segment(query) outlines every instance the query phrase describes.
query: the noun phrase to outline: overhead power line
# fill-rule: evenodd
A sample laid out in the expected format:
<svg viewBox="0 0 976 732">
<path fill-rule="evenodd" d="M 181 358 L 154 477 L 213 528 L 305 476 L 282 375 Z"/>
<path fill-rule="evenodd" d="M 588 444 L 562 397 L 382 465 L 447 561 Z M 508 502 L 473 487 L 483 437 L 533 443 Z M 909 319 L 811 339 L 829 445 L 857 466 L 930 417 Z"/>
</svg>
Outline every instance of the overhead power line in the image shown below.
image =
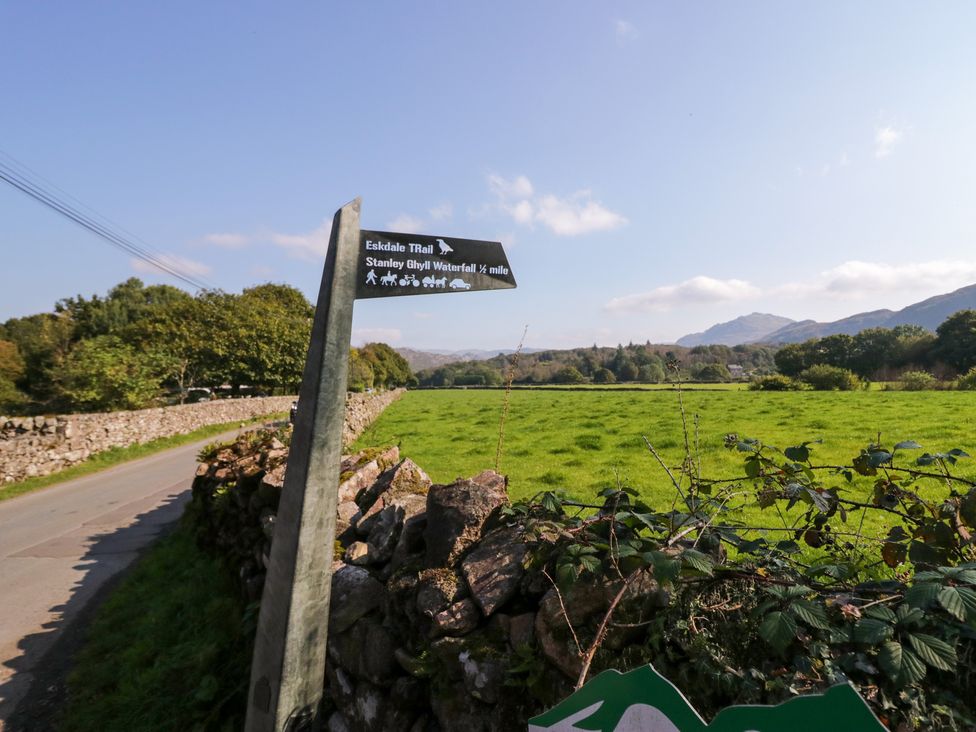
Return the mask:
<svg viewBox="0 0 976 732">
<path fill-rule="evenodd" d="M 115 248 L 119 249 L 197 289 L 214 289 L 213 285 L 180 268 L 175 264 L 163 259 L 164 255 L 155 251 L 141 239 L 121 228 L 51 183 L 47 188 L 22 171 L 29 171 L 36 179 L 41 177 L 25 166 L 0 150 L 0 155 L 14 164 L 7 163 L 0 158 L 0 179 L 104 240 Z M 91 212 L 89 216 L 67 202 L 65 198 L 73 200 L 81 207 Z M 58 196 L 50 188 L 57 189 L 63 196 Z"/>
</svg>

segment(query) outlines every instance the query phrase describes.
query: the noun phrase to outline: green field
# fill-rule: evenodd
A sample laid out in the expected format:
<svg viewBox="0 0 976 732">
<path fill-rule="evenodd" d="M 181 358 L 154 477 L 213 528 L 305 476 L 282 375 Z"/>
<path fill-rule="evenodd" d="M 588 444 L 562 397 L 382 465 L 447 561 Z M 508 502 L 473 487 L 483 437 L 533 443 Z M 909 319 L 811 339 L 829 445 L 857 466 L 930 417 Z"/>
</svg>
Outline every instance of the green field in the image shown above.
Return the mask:
<svg viewBox="0 0 976 732">
<path fill-rule="evenodd" d="M 642 442 L 645 435 L 670 465 L 681 463 L 685 448 L 677 393 L 664 391 L 573 391 L 533 390 L 511 392 L 500 471 L 510 476 L 510 493 L 515 500 L 557 488 L 578 499 L 591 499 L 596 491 L 621 480 L 660 507 L 673 496 L 669 480 Z M 813 464 L 847 464 L 861 449 L 879 437 L 886 445 L 913 438 L 931 453 L 959 447 L 976 456 L 976 392 L 768 392 L 691 390 L 682 393 L 692 439 L 697 414 L 703 476 L 715 478 L 741 475 L 742 454 L 725 450 L 722 438 L 730 432 L 782 448 L 821 438 L 824 444 L 814 446 Z M 442 391 L 411 391 L 391 406 L 357 443 L 357 447 L 400 443 L 402 455 L 412 458 L 439 483 L 494 467 L 504 391 L 448 390 Z M 976 460 L 964 460 L 956 467 L 961 476 L 976 477 Z M 866 496 L 872 481 L 863 478 L 856 488 Z M 906 461 L 919 453 L 904 453 Z"/>
</svg>

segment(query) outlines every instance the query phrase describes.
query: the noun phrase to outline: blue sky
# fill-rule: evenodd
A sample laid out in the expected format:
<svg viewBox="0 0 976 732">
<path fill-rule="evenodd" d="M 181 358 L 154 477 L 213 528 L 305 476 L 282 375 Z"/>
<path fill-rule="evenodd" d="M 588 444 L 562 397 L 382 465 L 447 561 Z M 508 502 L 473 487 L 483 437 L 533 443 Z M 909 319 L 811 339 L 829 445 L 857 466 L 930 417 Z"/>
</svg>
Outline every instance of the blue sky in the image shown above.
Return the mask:
<svg viewBox="0 0 976 732">
<path fill-rule="evenodd" d="M 554 347 L 669 340 L 752 311 L 825 320 L 880 307 L 896 308 L 976 281 L 976 6 L 969 2 L 743 3 L 551 2 L 37 3 L 7 0 L 0 9 L 0 149 L 149 244 L 183 269 L 228 292 L 268 281 L 294 284 L 315 301 L 332 212 L 348 200 L 363 196 L 363 227 L 503 241 L 520 287 L 513 291 L 359 301 L 353 338 L 420 348 L 512 348 L 528 323 L 527 346 Z M 4 184 L 0 190 L 0 319 L 47 310 L 66 295 L 100 293 L 129 276 L 172 283 Z"/>
</svg>

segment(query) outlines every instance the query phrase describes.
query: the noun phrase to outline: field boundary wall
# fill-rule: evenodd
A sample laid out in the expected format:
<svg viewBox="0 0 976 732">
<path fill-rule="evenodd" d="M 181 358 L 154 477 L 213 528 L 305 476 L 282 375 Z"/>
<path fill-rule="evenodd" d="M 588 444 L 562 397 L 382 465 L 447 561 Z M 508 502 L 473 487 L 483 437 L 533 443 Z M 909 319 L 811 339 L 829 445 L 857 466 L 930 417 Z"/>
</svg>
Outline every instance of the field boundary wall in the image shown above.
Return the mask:
<svg viewBox="0 0 976 732">
<path fill-rule="evenodd" d="M 146 443 L 156 439 L 188 433 L 208 425 L 250 420 L 263 415 L 288 411 L 295 396 L 229 399 L 132 411 L 10 418 L 0 418 L 0 486 L 32 477 L 48 475 L 85 461 L 91 456 L 108 449 Z M 386 406 L 401 395 L 402 389 L 372 394 L 349 394 L 343 440 L 351 443 Z"/>
</svg>

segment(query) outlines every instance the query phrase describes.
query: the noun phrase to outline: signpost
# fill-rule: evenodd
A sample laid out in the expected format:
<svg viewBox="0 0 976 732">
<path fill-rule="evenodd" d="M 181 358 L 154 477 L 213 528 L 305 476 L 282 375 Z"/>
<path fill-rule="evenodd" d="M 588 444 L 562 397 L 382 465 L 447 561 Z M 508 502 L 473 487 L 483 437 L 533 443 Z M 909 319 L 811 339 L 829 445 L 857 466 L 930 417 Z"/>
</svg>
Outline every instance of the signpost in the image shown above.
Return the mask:
<svg viewBox="0 0 976 732">
<path fill-rule="evenodd" d="M 501 243 L 390 232 L 359 231 L 361 199 L 356 199 L 335 213 L 299 397 L 299 403 L 260 610 L 250 682 L 246 732 L 296 732 L 321 728 L 318 712 L 324 682 L 339 469 L 354 299 L 512 288 L 517 287 Z"/>
<path fill-rule="evenodd" d="M 831 687 L 823 693 L 798 696 L 776 706 L 746 705 L 728 707 L 720 711 L 710 723 L 706 723 L 681 692 L 649 664 L 626 673 L 610 670 L 602 672 L 552 709 L 528 721 L 528 732 L 687 732 L 823 732 L 827 730 L 866 732 L 885 732 L 885 728 L 874 715 L 852 685 L 845 683 Z"/>
</svg>

